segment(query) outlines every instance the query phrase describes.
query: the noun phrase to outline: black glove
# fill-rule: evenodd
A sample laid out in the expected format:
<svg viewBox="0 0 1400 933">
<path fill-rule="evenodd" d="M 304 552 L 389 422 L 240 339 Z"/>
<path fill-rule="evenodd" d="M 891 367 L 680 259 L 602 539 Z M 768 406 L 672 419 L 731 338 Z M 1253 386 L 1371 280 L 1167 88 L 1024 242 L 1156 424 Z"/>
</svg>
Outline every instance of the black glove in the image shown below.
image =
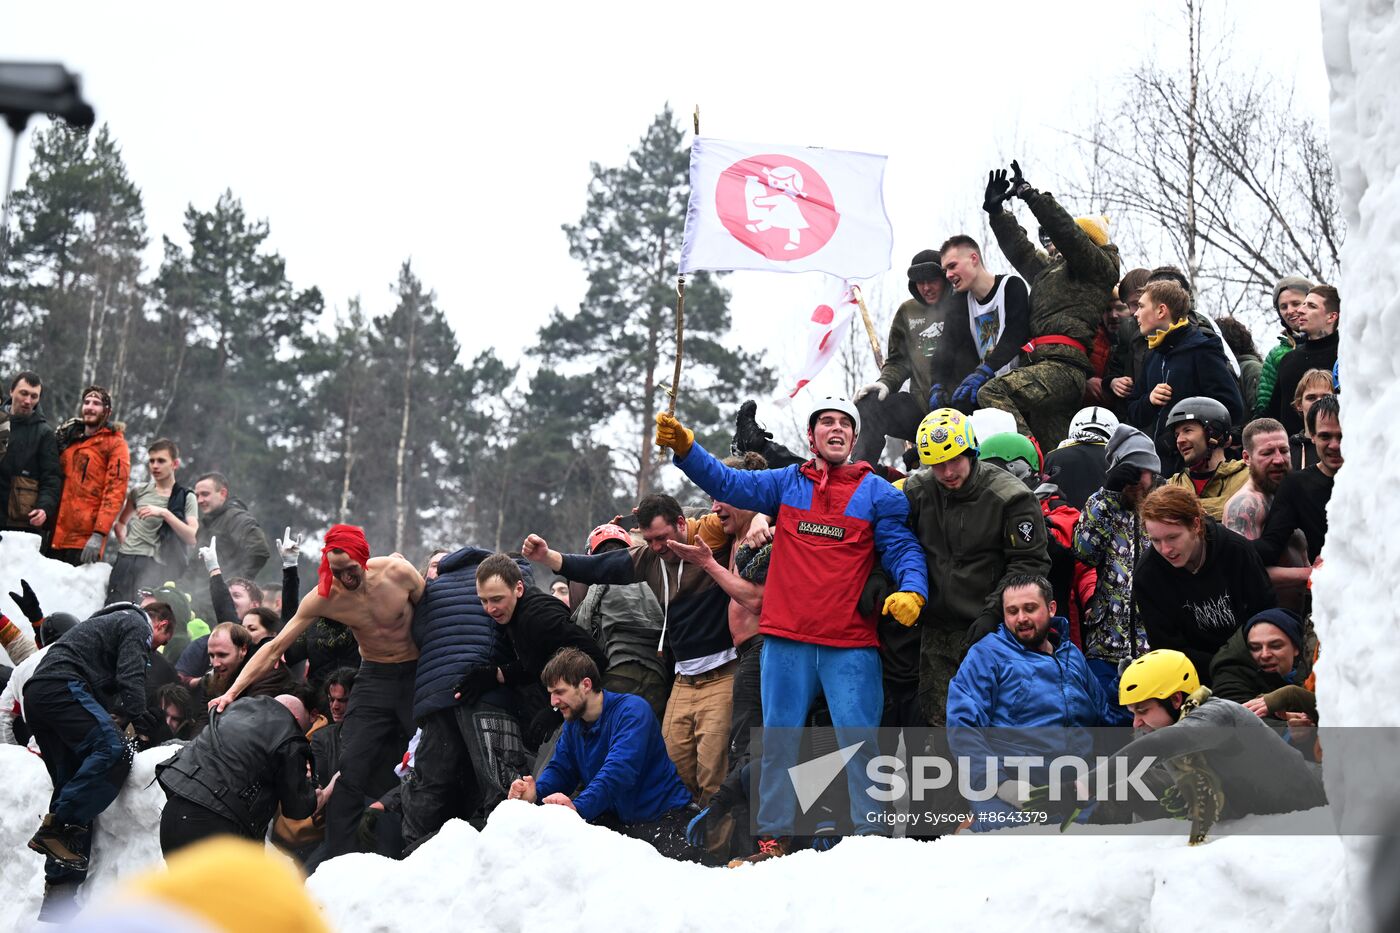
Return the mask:
<svg viewBox="0 0 1400 933">
<path fill-rule="evenodd" d="M 964 645 L 964 652 L 984 637 L 995 632 L 1002 625 L 1003 621 L 991 616 L 979 618 L 969 627 Z"/>
<path fill-rule="evenodd" d="M 878 617 L 887 598 L 897 590 L 886 572 L 877 564 L 867 579 L 857 605 L 858 613 L 866 617 Z"/>
<path fill-rule="evenodd" d="M 1007 172 L 1004 168 L 989 172 L 988 181 L 985 191 L 983 206 L 984 211 L 990 214 L 1000 213 L 1003 209 L 1002 204 L 1012 196 L 1011 185 L 1007 178 Z"/>
<path fill-rule="evenodd" d="M 476 665 L 467 672 L 453 690 L 464 703 L 474 703 L 486 692 L 499 685 L 496 676 L 496 670 L 494 666 L 484 665 Z"/>
<path fill-rule="evenodd" d="M 367 807 L 361 817 L 356 829 L 356 838 L 362 852 L 377 852 L 378 835 L 377 824 L 385 811 L 377 808 Z"/>
<path fill-rule="evenodd" d="M 21 579 L 22 595 L 12 591 L 8 594 L 21 611 L 25 617 L 32 625 L 37 626 L 42 620 L 44 615 L 36 595 L 27 580 Z"/>
<path fill-rule="evenodd" d="M 1012 175 L 1010 182 L 1010 196 L 1024 199 L 1036 191 L 1025 180 L 1018 162 L 1014 159 L 1011 163 Z"/>
<path fill-rule="evenodd" d="M 1125 461 L 1116 465 L 1107 472 L 1104 479 L 1104 489 L 1111 492 L 1120 493 L 1129 485 L 1135 484 L 1141 477 L 1142 467 Z"/>
</svg>

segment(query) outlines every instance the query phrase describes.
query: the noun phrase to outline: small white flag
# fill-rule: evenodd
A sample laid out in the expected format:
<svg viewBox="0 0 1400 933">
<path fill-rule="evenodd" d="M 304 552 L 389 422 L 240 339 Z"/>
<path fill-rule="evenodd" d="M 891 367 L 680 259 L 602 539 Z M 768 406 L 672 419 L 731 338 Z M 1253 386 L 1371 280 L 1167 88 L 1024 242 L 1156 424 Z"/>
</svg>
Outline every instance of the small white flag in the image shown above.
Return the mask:
<svg viewBox="0 0 1400 933">
<path fill-rule="evenodd" d="M 804 323 L 808 352 L 794 387 L 785 395 L 775 401 L 780 407 L 790 403 L 791 399 L 824 369 L 836 351 L 858 307 L 852 288 L 849 284 L 838 279 L 829 279 L 823 294 L 808 314 Z"/>
<path fill-rule="evenodd" d="M 686 273 L 702 270 L 822 271 L 843 279 L 868 278 L 890 269 L 892 232 L 883 201 L 884 156 L 816 148 L 745 143 L 697 137 L 692 144 L 690 171 L 691 188 L 679 272 Z"/>
</svg>

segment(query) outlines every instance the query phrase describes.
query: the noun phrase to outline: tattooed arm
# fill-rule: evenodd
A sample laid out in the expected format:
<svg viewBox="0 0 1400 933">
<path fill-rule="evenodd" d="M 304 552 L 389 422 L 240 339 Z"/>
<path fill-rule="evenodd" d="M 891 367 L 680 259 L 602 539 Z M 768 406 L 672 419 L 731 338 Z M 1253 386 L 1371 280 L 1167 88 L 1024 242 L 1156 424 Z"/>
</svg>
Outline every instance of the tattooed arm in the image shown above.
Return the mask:
<svg viewBox="0 0 1400 933">
<path fill-rule="evenodd" d="M 1263 494 L 1247 485 L 1230 498 L 1224 510 L 1223 523 L 1226 527 L 1249 540 L 1256 540 L 1262 532 L 1268 505 Z"/>
</svg>

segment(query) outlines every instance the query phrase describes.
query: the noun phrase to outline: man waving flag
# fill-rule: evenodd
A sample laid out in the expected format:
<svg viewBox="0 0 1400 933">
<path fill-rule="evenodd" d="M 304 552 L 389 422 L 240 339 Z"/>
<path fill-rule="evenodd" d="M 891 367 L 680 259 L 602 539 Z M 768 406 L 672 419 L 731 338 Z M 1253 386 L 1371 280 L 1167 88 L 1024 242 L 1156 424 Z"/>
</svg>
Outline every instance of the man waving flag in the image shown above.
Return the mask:
<svg viewBox="0 0 1400 933">
<path fill-rule="evenodd" d="M 692 144 L 690 175 L 691 187 L 680 266 L 681 274 L 704 270 L 728 271 L 740 269 L 787 272 L 821 271 L 845 279 L 867 278 L 889 269 L 893 234 L 883 204 L 884 156 L 816 148 L 744 143 L 697 137 Z"/>
</svg>

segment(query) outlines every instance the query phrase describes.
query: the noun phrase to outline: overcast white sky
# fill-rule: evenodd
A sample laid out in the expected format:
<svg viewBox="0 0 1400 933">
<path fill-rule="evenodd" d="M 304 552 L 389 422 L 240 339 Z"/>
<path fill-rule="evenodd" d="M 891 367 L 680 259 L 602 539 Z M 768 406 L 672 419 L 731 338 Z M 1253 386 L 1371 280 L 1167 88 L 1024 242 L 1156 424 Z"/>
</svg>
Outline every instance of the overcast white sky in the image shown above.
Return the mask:
<svg viewBox="0 0 1400 933">
<path fill-rule="evenodd" d="M 1018 156 L 1030 181 L 1046 186 L 1073 163 L 1064 129 L 1080 128 L 1119 92 L 1122 75 L 1143 59 L 1185 56 L 1175 4 L 1129 0 L 951 3 L 555 2 L 457 5 L 418 3 L 49 3 L 0 6 L 0 59 L 60 60 L 83 75 L 87 96 L 122 144 L 131 175 L 143 189 L 155 265 L 162 233 L 179 239 L 186 204 L 207 208 L 230 187 L 253 217 L 266 219 L 297 287 L 318 285 L 334 310 L 358 294 L 372 313 L 390 309 L 397 266 L 407 256 L 455 325 L 466 357 L 489 345 L 514 361 L 553 307 L 576 308 L 586 284 L 559 228 L 582 214 L 591 161 L 619 164 L 666 101 L 685 117 L 699 103 L 704 135 L 750 141 L 822 146 L 888 154 L 885 196 L 895 235 L 892 278 L 881 293 L 886 315 L 906 294 L 902 275 L 910 256 L 962 227 L 976 228 L 986 170 Z M 1295 87 L 1299 110 L 1323 120 L 1328 102 L 1316 0 L 1212 3 L 1208 42 L 1229 22 L 1231 65 Z M 775 366 L 791 370 L 802 352 L 788 334 L 816 291 L 810 277 L 740 272 L 731 277 L 736 343 L 769 349 Z"/>
</svg>

